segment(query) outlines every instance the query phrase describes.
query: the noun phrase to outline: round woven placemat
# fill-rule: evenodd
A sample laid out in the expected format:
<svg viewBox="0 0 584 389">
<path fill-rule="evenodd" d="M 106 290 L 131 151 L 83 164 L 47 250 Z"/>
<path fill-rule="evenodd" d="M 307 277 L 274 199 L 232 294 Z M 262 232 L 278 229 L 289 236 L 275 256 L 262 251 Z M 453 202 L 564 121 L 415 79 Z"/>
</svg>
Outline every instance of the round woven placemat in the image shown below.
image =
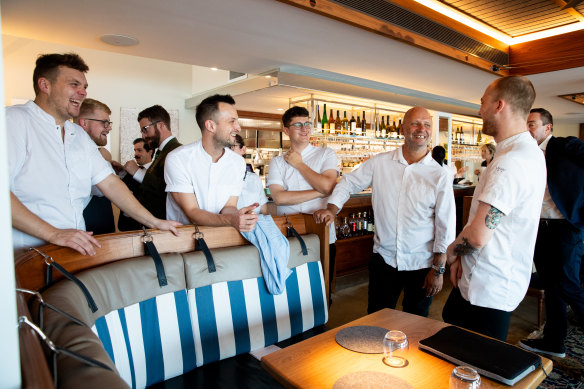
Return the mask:
<svg viewBox="0 0 584 389">
<path fill-rule="evenodd" d="M 371 371 L 364 371 L 362 372 L 356 372 L 348 374 L 338 379 L 333 385 L 333 389 L 409 389 L 413 389 L 412 385 L 400 378 L 391 375 L 387 373 Z"/>
<path fill-rule="evenodd" d="M 372 326 L 351 326 L 338 331 L 335 337 L 336 342 L 341 346 L 355 352 L 373 354 L 383 353 L 383 340 L 385 335 L 389 330 L 384 328 Z"/>
</svg>

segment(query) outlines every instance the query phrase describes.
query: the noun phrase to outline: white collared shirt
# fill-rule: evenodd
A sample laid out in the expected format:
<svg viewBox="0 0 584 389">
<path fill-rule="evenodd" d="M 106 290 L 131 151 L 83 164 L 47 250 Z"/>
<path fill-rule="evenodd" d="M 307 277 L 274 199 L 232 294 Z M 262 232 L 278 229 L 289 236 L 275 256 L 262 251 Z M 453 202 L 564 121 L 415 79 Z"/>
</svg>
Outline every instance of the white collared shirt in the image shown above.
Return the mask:
<svg viewBox="0 0 584 389">
<path fill-rule="evenodd" d="M 228 148 L 224 149 L 224 155 L 214 164 L 210 155 L 204 150 L 201 139 L 194 143 L 182 146 L 169 153 L 165 161 L 165 171 L 164 176 L 166 184 L 166 192 L 187 193 L 194 193 L 200 209 L 217 214 L 224 208 L 230 197 L 240 195 L 243 185 L 246 166 L 243 158 Z M 170 194 L 166 201 L 167 219 L 179 221 L 184 224 L 191 224 L 191 222 Z"/>
<path fill-rule="evenodd" d="M 61 126 L 56 125 L 54 118 L 30 100 L 27 104 L 6 107 L 6 113 L 10 190 L 29 210 L 56 228 L 71 228 L 85 230 L 85 223 L 83 217 L 83 210 L 90 200 L 91 186 L 97 184 L 114 172 L 109 162 L 104 159 L 93 141 L 81 127 L 69 121 L 64 124 L 65 132 L 64 143 L 61 133 Z M 44 241 L 17 230 L 13 229 L 13 242 L 15 250 L 42 245 Z"/>
<path fill-rule="evenodd" d="M 136 171 L 132 177 L 136 182 L 142 183 L 145 176 L 146 172 L 150 166 L 153 162 L 154 161 L 152 161 L 145 164 L 141 165 L 137 171 Z"/>
<path fill-rule="evenodd" d="M 314 189 L 296 168 L 293 167 L 284 160 L 283 156 L 276 156 L 270 163 L 267 184 L 268 187 L 273 184 L 282 186 L 287 191 L 293 191 L 312 190 Z M 315 147 L 310 144 L 301 151 L 302 162 L 314 171 L 320 174 L 328 170 L 333 170 L 338 171 L 336 153 L 330 148 Z M 289 215 L 299 213 L 307 213 L 311 214 L 320 209 L 326 208 L 328 197 L 324 197 L 303 202 L 299 204 L 277 206 L 277 215 Z M 333 222 L 330 227 L 329 242 L 333 244 L 336 240 L 336 231 Z"/>
<path fill-rule="evenodd" d="M 474 193 L 469 214 L 469 224 L 474 218 L 480 201 L 496 208 L 504 214 L 491 239 L 483 248 L 472 254 L 462 257 L 463 274 L 458 284 L 463 297 L 473 305 L 501 310 L 509 312 L 515 309 L 524 297 L 528 287 L 532 270 L 532 262 L 542 201 L 546 183 L 546 171 L 544 155 L 537 146 L 537 141 L 526 131 L 497 143 L 497 151 L 492 161 L 483 173 Z"/>
<path fill-rule="evenodd" d="M 565 219 L 564 217 L 556 206 L 550 194 L 546 182 L 546 186 L 543 199 L 541 210 L 540 218 L 545 219 Z M 548 144 L 553 134 L 550 134 L 538 147 L 545 153 Z"/>
<path fill-rule="evenodd" d="M 379 154 L 364 162 L 357 170 L 343 176 L 328 201 L 341 209 L 352 193 L 357 193 L 370 186 L 372 187 L 372 203 L 375 219 L 374 252 L 379 253 L 387 264 L 399 270 L 416 270 L 431 267 L 435 253 L 445 253 L 448 246 L 455 238 L 455 206 L 451 174 L 434 160 L 429 152 L 420 162 L 409 165 L 403 156 L 402 147 L 395 150 Z"/>
<path fill-rule="evenodd" d="M 247 171 L 244 177 L 244 183 L 241 194 L 238 199 L 237 208 L 240 209 L 244 207 L 248 206 L 256 202 L 260 204 L 258 207 L 254 209 L 254 212 L 259 213 L 262 207 L 268 200 L 266 196 L 264 188 L 260 178 L 257 174 Z"/>
</svg>

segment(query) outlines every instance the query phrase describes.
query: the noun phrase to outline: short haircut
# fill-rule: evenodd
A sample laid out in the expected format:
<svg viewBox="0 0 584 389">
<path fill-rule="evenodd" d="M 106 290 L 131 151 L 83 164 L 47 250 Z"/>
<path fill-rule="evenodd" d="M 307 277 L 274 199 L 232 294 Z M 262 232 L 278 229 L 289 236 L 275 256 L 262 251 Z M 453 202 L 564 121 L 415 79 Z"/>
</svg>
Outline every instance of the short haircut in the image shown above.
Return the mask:
<svg viewBox="0 0 584 389">
<path fill-rule="evenodd" d="M 310 116 L 308 111 L 305 107 L 295 106 L 290 108 L 283 114 L 282 118 L 282 122 L 284 127 L 289 127 L 292 118 L 297 117 L 308 117 Z"/>
<path fill-rule="evenodd" d="M 243 138 L 238 134 L 236 134 L 235 137 L 235 144 L 239 146 L 240 149 L 244 147 L 245 147 L 245 143 Z"/>
<path fill-rule="evenodd" d="M 79 113 L 79 118 L 83 117 L 86 115 L 93 113 L 97 110 L 101 110 L 111 116 L 111 111 L 109 107 L 105 104 L 97 100 L 89 98 L 86 98 L 82 103 Z"/>
<path fill-rule="evenodd" d="M 58 76 L 59 66 L 65 66 L 79 71 L 85 74 L 89 69 L 89 68 L 82 58 L 78 54 L 72 53 L 68 53 L 64 54 L 48 54 L 40 55 L 37 59 L 35 68 L 33 74 L 33 86 L 36 96 L 41 92 L 38 86 L 38 82 L 39 78 L 45 78 L 53 82 L 55 81 Z"/>
<path fill-rule="evenodd" d="M 162 121 L 170 131 L 171 130 L 170 121 L 170 116 L 168 112 L 161 105 L 155 105 L 145 109 L 138 114 L 138 122 L 145 118 L 153 122 L 158 121 Z"/>
<path fill-rule="evenodd" d="M 552 129 L 551 129 L 553 132 L 553 118 L 550 112 L 547 110 L 543 108 L 535 108 L 530 111 L 530 113 L 539 113 L 542 121 L 543 126 L 544 125 L 550 124 L 552 125 Z"/>
<path fill-rule="evenodd" d="M 446 150 L 441 146 L 437 146 L 432 149 L 432 158 L 442 166 L 443 166 L 444 161 L 446 154 Z"/>
<path fill-rule="evenodd" d="M 142 138 L 137 138 L 133 141 L 133 145 L 135 145 L 139 143 L 143 143 L 143 147 L 147 152 L 151 151 L 149 147 L 147 142 Z"/>
<path fill-rule="evenodd" d="M 488 142 L 490 143 L 484 144 L 484 145 L 494 158 L 494 156 L 496 151 L 496 147 L 494 143 Z"/>
<path fill-rule="evenodd" d="M 496 98 L 506 101 L 510 105 L 513 112 L 525 118 L 527 118 L 536 96 L 535 90 L 530 80 L 522 76 L 508 76 L 496 80 L 494 87 Z"/>
<path fill-rule="evenodd" d="M 231 95 L 221 95 L 217 94 L 206 98 L 197 105 L 196 110 L 196 121 L 202 133 L 205 128 L 205 122 L 210 119 L 214 120 L 216 114 L 219 109 L 219 103 L 224 103 L 232 105 L 235 105 L 235 101 Z"/>
</svg>

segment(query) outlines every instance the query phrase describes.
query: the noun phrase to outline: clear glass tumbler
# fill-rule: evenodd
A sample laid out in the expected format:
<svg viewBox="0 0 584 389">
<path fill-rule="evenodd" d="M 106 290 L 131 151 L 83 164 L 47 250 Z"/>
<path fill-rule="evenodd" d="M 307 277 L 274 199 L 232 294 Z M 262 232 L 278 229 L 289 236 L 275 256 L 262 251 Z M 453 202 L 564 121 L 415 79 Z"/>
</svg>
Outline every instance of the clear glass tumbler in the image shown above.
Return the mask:
<svg viewBox="0 0 584 389">
<path fill-rule="evenodd" d="M 454 368 L 450 377 L 449 389 L 475 389 L 480 388 L 481 384 L 480 376 L 476 370 L 468 366 L 459 366 Z"/>
<path fill-rule="evenodd" d="M 386 333 L 383 342 L 384 358 L 383 360 L 385 364 L 391 367 L 401 368 L 408 365 L 408 361 L 407 357 L 409 350 L 409 343 L 406 335 L 401 331 L 393 330 Z"/>
</svg>

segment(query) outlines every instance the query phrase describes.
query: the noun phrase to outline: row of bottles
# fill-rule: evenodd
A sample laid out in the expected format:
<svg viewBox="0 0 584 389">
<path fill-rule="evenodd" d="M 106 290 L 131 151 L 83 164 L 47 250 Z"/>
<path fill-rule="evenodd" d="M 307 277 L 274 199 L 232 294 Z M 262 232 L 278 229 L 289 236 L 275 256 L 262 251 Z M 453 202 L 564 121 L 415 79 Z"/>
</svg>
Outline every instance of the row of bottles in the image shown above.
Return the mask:
<svg viewBox="0 0 584 389">
<path fill-rule="evenodd" d="M 479 128 L 477 133 L 476 140 L 472 135 L 469 142 L 468 136 L 465 136 L 462 126 L 458 126 L 455 131 L 452 135 L 452 144 L 456 144 L 477 145 L 481 145 L 483 142 L 483 138 L 481 129 Z"/>
<path fill-rule="evenodd" d="M 339 223 L 338 218 L 335 222 L 337 239 L 343 239 L 371 234 L 375 232 L 374 217 L 372 210 L 368 211 L 353 213 L 348 217 L 346 216 L 342 218 L 342 223 Z"/>
<path fill-rule="evenodd" d="M 353 111 L 351 114 L 351 119 L 347 119 L 347 110 L 343 111 L 343 118 L 340 117 L 340 110 L 337 110 L 335 119 L 332 108 L 327 117 L 327 111 L 326 104 L 324 104 L 324 110 L 321 118 L 319 105 L 316 106 L 316 113 L 314 121 L 314 128 L 316 133 L 327 135 L 367 136 L 379 138 L 396 139 L 402 138 L 402 119 L 394 115 L 392 123 L 390 120 L 390 115 L 385 116 L 381 115 L 381 119 L 375 116 L 373 125 L 367 123 L 365 116 L 365 111 L 362 111 L 362 118 L 358 113 L 356 119 Z"/>
</svg>

